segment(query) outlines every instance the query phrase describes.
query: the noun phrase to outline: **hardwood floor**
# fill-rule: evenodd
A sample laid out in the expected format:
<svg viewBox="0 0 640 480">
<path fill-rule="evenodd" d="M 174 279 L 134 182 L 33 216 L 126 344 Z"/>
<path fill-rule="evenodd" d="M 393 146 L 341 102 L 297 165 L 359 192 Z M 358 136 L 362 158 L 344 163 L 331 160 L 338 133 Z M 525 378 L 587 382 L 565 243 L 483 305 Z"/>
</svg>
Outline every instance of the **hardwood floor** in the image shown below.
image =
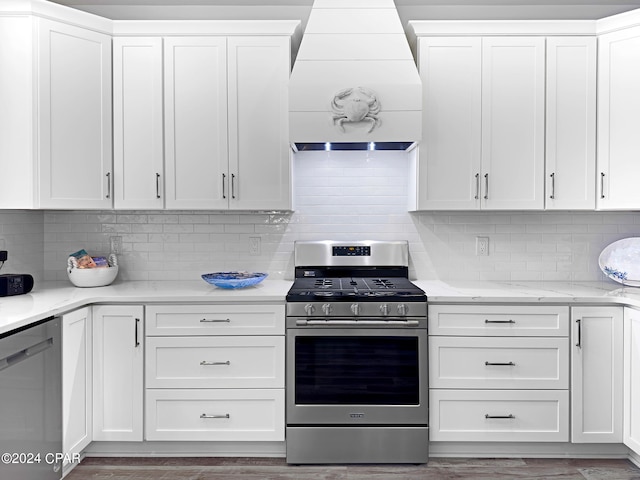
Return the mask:
<svg viewBox="0 0 640 480">
<path fill-rule="evenodd" d="M 253 480 L 447 480 L 459 479 L 490 480 L 508 479 L 529 480 L 537 479 L 555 480 L 640 480 L 640 469 L 627 460 L 599 459 L 456 459 L 434 458 L 426 465 L 338 465 L 288 466 L 282 458 L 87 458 L 68 475 L 65 480 L 236 480 L 242 479 Z"/>
</svg>

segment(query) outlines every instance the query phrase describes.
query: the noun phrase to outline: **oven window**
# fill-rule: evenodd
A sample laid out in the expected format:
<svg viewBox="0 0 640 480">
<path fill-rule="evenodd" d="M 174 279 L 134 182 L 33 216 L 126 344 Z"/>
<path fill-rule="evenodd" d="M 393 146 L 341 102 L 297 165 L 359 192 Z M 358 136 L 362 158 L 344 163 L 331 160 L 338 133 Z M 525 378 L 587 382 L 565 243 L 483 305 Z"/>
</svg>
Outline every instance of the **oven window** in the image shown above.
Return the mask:
<svg viewBox="0 0 640 480">
<path fill-rule="evenodd" d="M 380 336 L 368 337 L 340 336 L 298 336 L 295 340 L 295 404 L 334 404 L 389 405 L 419 405 L 419 349 L 417 337 Z"/>
</svg>

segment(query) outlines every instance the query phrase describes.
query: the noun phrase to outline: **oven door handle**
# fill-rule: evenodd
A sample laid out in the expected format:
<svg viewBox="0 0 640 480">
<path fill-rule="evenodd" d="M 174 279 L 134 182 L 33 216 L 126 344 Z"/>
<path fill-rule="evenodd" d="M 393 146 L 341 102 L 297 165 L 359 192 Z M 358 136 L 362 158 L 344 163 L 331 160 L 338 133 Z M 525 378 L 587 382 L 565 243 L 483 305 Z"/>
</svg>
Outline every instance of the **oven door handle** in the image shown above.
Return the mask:
<svg viewBox="0 0 640 480">
<path fill-rule="evenodd" d="M 297 326 L 333 326 L 338 325 L 361 326 L 403 326 L 412 327 L 419 326 L 419 320 L 341 320 L 337 319 L 331 320 L 313 320 L 299 319 L 295 321 Z"/>
</svg>

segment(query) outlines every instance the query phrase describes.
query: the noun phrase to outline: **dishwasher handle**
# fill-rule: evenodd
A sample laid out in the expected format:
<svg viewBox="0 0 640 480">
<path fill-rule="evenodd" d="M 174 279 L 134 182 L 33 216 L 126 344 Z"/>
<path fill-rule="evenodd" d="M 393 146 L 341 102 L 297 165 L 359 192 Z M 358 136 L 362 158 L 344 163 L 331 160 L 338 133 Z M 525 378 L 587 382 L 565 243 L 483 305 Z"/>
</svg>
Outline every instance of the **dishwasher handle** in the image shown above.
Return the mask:
<svg viewBox="0 0 640 480">
<path fill-rule="evenodd" d="M 45 340 L 0 359 L 0 371 L 5 370 L 25 360 L 45 351 L 53 346 L 54 341 L 52 337 Z"/>
</svg>

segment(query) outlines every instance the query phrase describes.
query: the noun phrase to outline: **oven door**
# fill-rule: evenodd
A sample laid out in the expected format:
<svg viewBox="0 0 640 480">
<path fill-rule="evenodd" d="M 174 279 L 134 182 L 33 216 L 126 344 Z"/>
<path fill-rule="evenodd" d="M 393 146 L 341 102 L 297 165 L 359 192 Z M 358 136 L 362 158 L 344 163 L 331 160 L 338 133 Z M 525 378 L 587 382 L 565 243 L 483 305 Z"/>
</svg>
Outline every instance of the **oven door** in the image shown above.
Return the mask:
<svg viewBox="0 0 640 480">
<path fill-rule="evenodd" d="M 348 327 L 342 328 L 308 326 L 287 329 L 287 425 L 428 425 L 428 375 L 427 330 L 422 328 L 400 327 Z"/>
</svg>

